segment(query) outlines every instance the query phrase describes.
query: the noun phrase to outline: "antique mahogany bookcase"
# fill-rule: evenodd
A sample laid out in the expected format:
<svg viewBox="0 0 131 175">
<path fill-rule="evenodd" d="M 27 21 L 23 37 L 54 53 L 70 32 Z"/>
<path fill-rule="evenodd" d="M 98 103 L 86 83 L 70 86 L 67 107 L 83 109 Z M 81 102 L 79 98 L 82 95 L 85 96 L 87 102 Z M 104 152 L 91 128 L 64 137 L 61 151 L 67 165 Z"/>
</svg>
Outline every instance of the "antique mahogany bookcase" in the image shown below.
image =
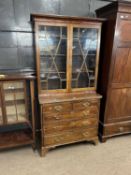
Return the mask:
<svg viewBox="0 0 131 175">
<path fill-rule="evenodd" d="M 131 133 L 131 2 L 125 1 L 119 1 L 115 2 L 96 11 L 98 16 L 99 17 L 103 17 L 108 19 L 103 26 L 103 32 L 101 52 L 100 72 L 99 80 L 100 78 L 99 85 L 99 91 L 103 96 L 101 105 L 100 122 L 100 127 L 99 134 L 103 142 L 110 137 L 124 134 Z"/>
<path fill-rule="evenodd" d="M 96 19 L 72 17 L 57 16 L 32 14 L 31 18 L 33 21 L 35 33 L 36 53 L 37 73 L 38 91 L 38 95 L 41 112 L 41 155 L 44 156 L 48 149 L 61 145 L 82 141 L 94 141 L 96 144 L 98 140 L 98 129 L 99 105 L 101 96 L 96 93 L 99 58 L 99 53 L 102 19 Z"/>
<path fill-rule="evenodd" d="M 10 148 L 14 147 L 19 146 L 30 144 L 34 147 L 35 147 L 35 126 L 34 105 L 34 77 L 30 75 L 15 74 L 6 75 L 2 75 L 1 73 L 0 78 L 0 149 Z"/>
</svg>

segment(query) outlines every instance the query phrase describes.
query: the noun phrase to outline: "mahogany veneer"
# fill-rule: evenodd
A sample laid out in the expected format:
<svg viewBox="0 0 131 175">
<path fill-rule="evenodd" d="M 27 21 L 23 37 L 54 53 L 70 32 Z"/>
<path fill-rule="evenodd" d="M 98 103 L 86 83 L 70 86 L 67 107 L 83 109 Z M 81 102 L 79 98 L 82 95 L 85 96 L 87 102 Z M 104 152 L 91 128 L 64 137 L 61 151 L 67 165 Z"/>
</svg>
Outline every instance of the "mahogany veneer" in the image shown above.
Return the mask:
<svg viewBox="0 0 131 175">
<path fill-rule="evenodd" d="M 99 91 L 103 96 L 101 105 L 100 122 L 100 127 L 99 134 L 103 142 L 108 138 L 113 136 L 131 133 L 131 3 L 128 1 L 118 1 L 97 10 L 96 12 L 98 17 L 104 17 L 108 20 L 104 23 L 103 28 L 102 42 L 101 51 L 101 55 L 99 80 L 98 87 Z"/>
<path fill-rule="evenodd" d="M 32 18 L 35 30 L 36 56 L 37 67 L 38 97 L 41 111 L 41 121 L 40 119 L 41 127 L 40 129 L 41 133 L 41 140 L 40 149 L 42 157 L 50 149 L 61 145 L 83 141 L 92 141 L 96 143 L 98 142 L 98 127 L 99 107 L 101 96 L 96 93 L 97 79 L 98 68 L 101 27 L 103 19 L 97 19 L 73 17 L 56 16 L 48 15 L 39 15 L 33 14 Z"/>
</svg>

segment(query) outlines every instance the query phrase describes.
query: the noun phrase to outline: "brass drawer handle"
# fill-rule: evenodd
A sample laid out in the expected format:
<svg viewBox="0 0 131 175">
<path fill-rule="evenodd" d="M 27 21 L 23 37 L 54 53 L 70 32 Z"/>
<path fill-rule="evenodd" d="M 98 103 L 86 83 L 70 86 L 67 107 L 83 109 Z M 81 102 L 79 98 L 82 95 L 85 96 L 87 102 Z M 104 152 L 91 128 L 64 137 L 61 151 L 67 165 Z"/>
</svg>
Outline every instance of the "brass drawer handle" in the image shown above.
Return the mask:
<svg viewBox="0 0 131 175">
<path fill-rule="evenodd" d="M 12 90 L 16 88 L 13 86 L 9 86 L 8 89 L 12 89 Z"/>
<path fill-rule="evenodd" d="M 86 121 L 84 122 L 83 120 L 82 124 L 85 125 L 90 125 L 92 123 L 90 121 Z"/>
<path fill-rule="evenodd" d="M 90 111 L 89 110 L 87 111 L 83 111 L 83 115 L 85 116 L 89 115 Z"/>
<path fill-rule="evenodd" d="M 119 131 L 122 131 L 120 132 L 124 131 L 124 127 L 119 127 Z"/>
<path fill-rule="evenodd" d="M 0 79 L 7 77 L 5 76 L 7 75 L 0 74 Z"/>
<path fill-rule="evenodd" d="M 61 111 L 62 110 L 62 106 L 56 106 L 53 108 L 57 111 Z"/>
<path fill-rule="evenodd" d="M 74 127 L 76 124 L 76 122 L 71 122 L 70 126 L 71 124 L 71 127 Z"/>
<path fill-rule="evenodd" d="M 67 136 L 67 138 L 71 136 L 71 134 L 69 133 L 65 135 Z"/>
<path fill-rule="evenodd" d="M 55 116 L 53 117 L 57 120 L 60 120 L 60 117 Z"/>
<path fill-rule="evenodd" d="M 55 141 L 57 142 L 59 142 L 63 139 L 61 138 L 56 138 Z"/>
<path fill-rule="evenodd" d="M 59 127 L 55 126 L 54 125 L 53 129 L 57 129 Z"/>
<path fill-rule="evenodd" d="M 88 102 L 84 103 L 83 104 L 84 107 L 87 107 L 91 104 Z"/>
<path fill-rule="evenodd" d="M 85 138 L 86 137 L 90 134 L 87 132 L 82 134 Z"/>
</svg>

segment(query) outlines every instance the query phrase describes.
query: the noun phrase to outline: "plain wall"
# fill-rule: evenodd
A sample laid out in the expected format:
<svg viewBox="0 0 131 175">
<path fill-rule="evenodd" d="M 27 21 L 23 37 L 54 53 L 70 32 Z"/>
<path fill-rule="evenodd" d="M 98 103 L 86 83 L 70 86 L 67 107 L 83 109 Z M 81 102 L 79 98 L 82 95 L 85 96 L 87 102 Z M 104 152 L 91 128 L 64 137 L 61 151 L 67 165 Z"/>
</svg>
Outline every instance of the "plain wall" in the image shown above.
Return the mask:
<svg viewBox="0 0 131 175">
<path fill-rule="evenodd" d="M 35 61 L 34 48 L 32 27 L 30 21 L 30 14 L 33 13 L 38 13 L 55 14 L 73 16 L 88 16 L 89 12 L 88 0 L 0 0 L 0 71 L 11 69 L 35 69 Z M 95 12 L 95 8 L 96 9 L 103 6 L 107 4 L 107 2 L 104 2 L 96 0 L 92 0 L 91 3 L 90 10 L 94 16 Z"/>
</svg>

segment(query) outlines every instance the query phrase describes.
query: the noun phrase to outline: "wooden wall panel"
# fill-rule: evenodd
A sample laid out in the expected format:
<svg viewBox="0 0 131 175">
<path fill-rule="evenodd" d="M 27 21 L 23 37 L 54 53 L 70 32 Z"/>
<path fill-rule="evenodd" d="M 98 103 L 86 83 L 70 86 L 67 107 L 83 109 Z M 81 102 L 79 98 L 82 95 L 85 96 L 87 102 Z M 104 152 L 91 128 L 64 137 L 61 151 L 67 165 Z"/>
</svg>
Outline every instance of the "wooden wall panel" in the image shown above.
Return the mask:
<svg viewBox="0 0 131 175">
<path fill-rule="evenodd" d="M 131 119 L 131 89 L 129 88 L 123 88 L 121 89 L 112 89 L 112 91 L 111 91 L 108 105 L 107 114 L 108 118 L 107 120 L 111 122 L 115 121 L 126 120 L 130 117 Z"/>
<path fill-rule="evenodd" d="M 115 62 L 114 69 L 113 78 L 113 82 L 118 83 L 130 83 L 131 81 L 131 48 L 117 48 Z"/>
</svg>

